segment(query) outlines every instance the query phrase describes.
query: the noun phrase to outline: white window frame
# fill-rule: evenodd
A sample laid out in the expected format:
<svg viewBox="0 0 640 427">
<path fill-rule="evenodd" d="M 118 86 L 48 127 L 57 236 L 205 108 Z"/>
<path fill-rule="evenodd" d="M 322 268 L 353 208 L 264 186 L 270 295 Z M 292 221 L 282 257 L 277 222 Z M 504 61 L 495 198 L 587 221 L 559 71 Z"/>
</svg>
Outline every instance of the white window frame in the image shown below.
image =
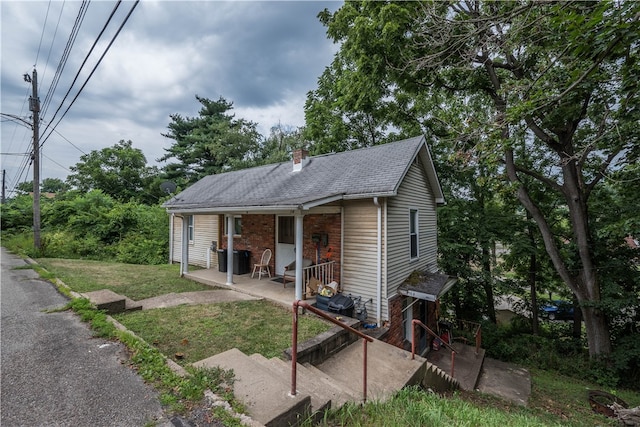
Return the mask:
<svg viewBox="0 0 640 427">
<path fill-rule="evenodd" d="M 420 256 L 419 241 L 420 243 L 419 228 L 420 223 L 419 218 L 419 210 L 416 208 L 409 208 L 409 255 L 410 260 L 418 260 Z M 415 239 L 415 256 L 413 250 L 413 242 Z"/>
<path fill-rule="evenodd" d="M 234 221 L 233 220 L 234 226 L 234 232 L 233 236 L 236 237 L 240 237 L 242 234 L 242 216 L 240 215 L 235 215 L 234 217 L 233 215 Z M 228 236 L 228 222 L 227 220 L 229 216 L 225 214 L 224 219 L 224 228 L 223 232 L 224 236 Z"/>
<path fill-rule="evenodd" d="M 188 240 L 190 244 L 194 244 L 195 234 L 195 215 L 190 215 L 188 218 L 188 226 L 187 224 L 188 230 Z"/>
</svg>

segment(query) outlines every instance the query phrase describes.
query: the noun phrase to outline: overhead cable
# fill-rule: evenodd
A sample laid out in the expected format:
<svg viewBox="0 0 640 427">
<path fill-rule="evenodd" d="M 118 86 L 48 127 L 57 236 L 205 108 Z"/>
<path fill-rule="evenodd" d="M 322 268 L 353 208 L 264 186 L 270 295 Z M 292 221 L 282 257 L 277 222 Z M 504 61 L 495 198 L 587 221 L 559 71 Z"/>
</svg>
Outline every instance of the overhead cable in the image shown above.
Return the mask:
<svg viewBox="0 0 640 427">
<path fill-rule="evenodd" d="M 89 81 L 111 47 L 117 38 L 121 31 L 124 26 L 139 3 L 139 0 L 136 0 L 132 7 L 120 26 L 103 53 L 82 86 L 77 93 L 58 121 L 56 123 L 53 128 L 57 127 L 76 100 Z M 41 147 L 52 134 L 53 130 L 51 130 L 48 135 L 45 136 L 40 145 Z"/>
</svg>

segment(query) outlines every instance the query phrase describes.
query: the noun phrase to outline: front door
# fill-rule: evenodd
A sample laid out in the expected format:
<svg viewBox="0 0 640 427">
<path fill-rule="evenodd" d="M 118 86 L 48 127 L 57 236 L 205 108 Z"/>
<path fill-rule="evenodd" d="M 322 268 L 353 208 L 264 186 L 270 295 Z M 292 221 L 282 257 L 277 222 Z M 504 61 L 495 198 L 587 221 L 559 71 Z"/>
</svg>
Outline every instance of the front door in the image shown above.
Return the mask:
<svg viewBox="0 0 640 427">
<path fill-rule="evenodd" d="M 286 266 L 295 260 L 295 216 L 277 216 L 277 228 L 276 232 L 277 236 L 276 243 L 276 258 L 275 262 L 276 268 L 276 274 L 282 274 L 285 266 Z"/>
</svg>

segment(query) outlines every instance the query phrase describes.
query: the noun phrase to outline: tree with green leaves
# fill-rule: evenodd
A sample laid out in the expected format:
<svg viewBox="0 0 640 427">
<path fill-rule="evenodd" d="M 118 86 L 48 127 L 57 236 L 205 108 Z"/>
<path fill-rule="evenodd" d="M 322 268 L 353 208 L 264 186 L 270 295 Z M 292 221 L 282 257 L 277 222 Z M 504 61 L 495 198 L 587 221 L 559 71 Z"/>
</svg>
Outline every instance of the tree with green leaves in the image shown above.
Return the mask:
<svg viewBox="0 0 640 427">
<path fill-rule="evenodd" d="M 624 170 L 639 160 L 640 144 L 637 128 L 640 117 L 637 82 L 640 72 L 640 2 L 492 2 L 468 0 L 456 2 L 348 2 L 333 14 L 325 10 L 320 17 L 334 41 L 341 43 L 339 77 L 333 84 L 346 101 L 333 100 L 337 113 L 344 115 L 343 106 L 354 110 L 367 107 L 375 114 L 382 102 L 388 110 L 388 122 L 401 129 L 417 125 L 451 144 L 461 144 L 484 164 L 498 165 L 496 169 L 538 227 L 544 246 L 558 276 L 577 298 L 585 323 L 590 356 L 607 356 L 612 350 L 609 321 L 612 314 L 603 300 L 604 274 L 600 272 L 596 247 L 597 219 L 590 214 L 599 185 L 614 171 Z M 532 190 L 533 183 L 554 196 L 552 211 Z M 551 222 L 562 213 L 562 224 Z"/>
<path fill-rule="evenodd" d="M 159 188 L 155 189 L 149 188 L 149 184 L 158 172 L 156 168 L 147 166 L 146 158 L 141 150 L 133 147 L 132 141 L 121 140 L 113 146 L 91 152 L 80 157 L 80 162 L 70 168 L 72 173 L 67 177 L 67 183 L 82 192 L 87 192 L 93 190 L 99 190 L 119 201 L 135 200 L 153 204 L 157 202 L 161 192 Z"/>
<path fill-rule="evenodd" d="M 197 117 L 183 117 L 179 114 L 170 115 L 172 121 L 168 126 L 168 132 L 164 136 L 173 140 L 172 144 L 169 148 L 165 148 L 166 154 L 157 160 L 164 162 L 175 158 L 177 162 L 167 164 L 162 169 L 166 178 L 176 182 L 179 186 L 193 183 L 205 176 L 237 169 L 241 169 L 253 165 L 262 136 L 257 132 L 255 123 L 242 119 L 236 119 L 234 115 L 229 113 L 233 108 L 233 104 L 221 97 L 216 101 L 196 96 L 197 100 L 202 106 Z"/>
<path fill-rule="evenodd" d="M 66 183 L 60 179 L 56 178 L 46 178 L 41 181 L 40 187 L 40 191 L 43 193 L 63 193 L 70 190 L 70 185 Z M 33 190 L 33 181 L 24 181 L 26 182 L 19 183 L 16 187 L 16 191 L 22 194 L 30 194 Z"/>
</svg>

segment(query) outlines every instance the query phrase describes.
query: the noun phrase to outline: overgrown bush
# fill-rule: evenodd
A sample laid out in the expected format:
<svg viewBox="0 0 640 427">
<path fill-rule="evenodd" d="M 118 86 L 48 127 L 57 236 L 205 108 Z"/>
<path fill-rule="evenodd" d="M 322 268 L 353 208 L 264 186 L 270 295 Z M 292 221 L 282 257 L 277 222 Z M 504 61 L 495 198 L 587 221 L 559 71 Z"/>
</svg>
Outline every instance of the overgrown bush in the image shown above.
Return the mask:
<svg viewBox="0 0 640 427">
<path fill-rule="evenodd" d="M 15 252 L 35 258 L 41 257 L 60 258 L 79 258 L 141 264 L 160 264 L 167 261 L 169 247 L 169 220 L 165 210 L 160 206 L 149 206 L 135 202 L 121 203 L 99 191 L 91 191 L 87 193 L 67 193 L 59 199 L 43 200 L 41 220 L 41 248 L 38 252 L 34 247 L 32 228 L 32 198 L 28 196 L 19 196 L 2 205 L 3 244 Z"/>
</svg>

